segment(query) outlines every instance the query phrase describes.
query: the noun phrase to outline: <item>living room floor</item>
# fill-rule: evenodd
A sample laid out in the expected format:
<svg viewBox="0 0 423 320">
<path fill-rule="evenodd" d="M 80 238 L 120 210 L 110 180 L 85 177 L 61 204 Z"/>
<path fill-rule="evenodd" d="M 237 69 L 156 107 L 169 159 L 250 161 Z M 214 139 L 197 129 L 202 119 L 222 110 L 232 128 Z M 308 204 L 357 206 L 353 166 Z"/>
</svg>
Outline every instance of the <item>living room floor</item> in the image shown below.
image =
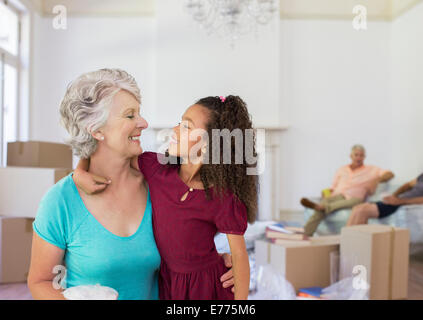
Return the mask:
<svg viewBox="0 0 423 320">
<path fill-rule="evenodd" d="M 408 300 L 423 300 L 423 249 L 417 253 L 410 255 L 409 271 L 408 292 Z M 32 297 L 27 287 L 26 283 L 17 283 L 13 284 L 6 284 L 0 285 L 0 300 L 32 300 Z"/>
</svg>

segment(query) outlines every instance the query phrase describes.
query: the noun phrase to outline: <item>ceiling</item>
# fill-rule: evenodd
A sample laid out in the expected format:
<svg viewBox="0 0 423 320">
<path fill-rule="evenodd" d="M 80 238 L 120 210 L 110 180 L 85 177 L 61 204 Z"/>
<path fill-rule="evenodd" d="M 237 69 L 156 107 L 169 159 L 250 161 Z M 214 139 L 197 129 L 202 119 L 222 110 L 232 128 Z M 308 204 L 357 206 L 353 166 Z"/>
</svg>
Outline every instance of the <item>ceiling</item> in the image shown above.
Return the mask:
<svg viewBox="0 0 423 320">
<path fill-rule="evenodd" d="M 355 6 L 360 4 L 366 6 L 369 20 L 392 20 L 423 0 L 280 0 L 280 15 L 282 19 L 351 19 L 354 15 L 352 11 Z M 129 15 L 154 16 L 155 10 L 155 0 L 24 0 L 30 2 L 37 11 L 44 15 L 52 15 L 53 6 L 62 5 L 66 6 L 67 12 L 70 15 L 124 16 Z M 184 0 L 171 0 L 174 1 L 180 1 L 182 6 Z"/>
</svg>

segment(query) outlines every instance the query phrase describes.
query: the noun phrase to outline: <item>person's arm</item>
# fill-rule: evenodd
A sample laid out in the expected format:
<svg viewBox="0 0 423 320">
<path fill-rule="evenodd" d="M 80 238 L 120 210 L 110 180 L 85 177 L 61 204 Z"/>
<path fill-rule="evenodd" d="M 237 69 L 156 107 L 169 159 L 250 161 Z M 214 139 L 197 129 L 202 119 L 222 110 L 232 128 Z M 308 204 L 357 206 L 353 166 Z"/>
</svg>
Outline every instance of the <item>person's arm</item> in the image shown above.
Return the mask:
<svg viewBox="0 0 423 320">
<path fill-rule="evenodd" d="M 386 171 L 386 172 L 382 174 L 382 175 L 379 179 L 379 183 L 382 183 L 387 182 L 393 178 L 394 176 L 394 174 L 390 171 Z"/>
<path fill-rule="evenodd" d="M 423 204 L 423 197 L 416 197 L 414 198 L 404 199 L 400 199 L 402 200 L 402 204 L 405 205 L 419 204 Z"/>
<path fill-rule="evenodd" d="M 342 169 L 338 169 L 334 177 L 331 187 L 330 186 L 331 193 L 335 190 L 338 184 L 340 176 L 340 170 Z"/>
<path fill-rule="evenodd" d="M 368 191 L 368 194 L 374 194 L 379 184 L 382 183 L 388 182 L 390 180 L 394 177 L 394 174 L 390 171 L 385 171 L 383 174 L 376 178 L 371 181 Z"/>
<path fill-rule="evenodd" d="M 246 248 L 244 237 L 241 235 L 227 234 L 229 245 L 231 250 L 233 267 L 234 278 L 235 300 L 247 300 L 249 292 L 250 276 L 250 269 L 248 255 Z"/>
<path fill-rule="evenodd" d="M 79 161 L 77 166 L 73 174 L 73 179 L 76 185 L 83 190 L 86 194 L 95 194 L 103 191 L 111 182 L 111 180 L 103 177 L 97 176 L 88 172 L 89 168 L 89 159 L 82 159 L 82 157 Z"/>
<path fill-rule="evenodd" d="M 233 287 L 230 289 L 233 293 L 235 292 L 234 287 L 234 281 L 232 267 L 232 257 L 231 255 L 227 253 L 222 253 L 224 254 L 218 254 L 223 258 L 225 266 L 230 269 L 219 278 L 222 283 L 223 288 Z"/>
<path fill-rule="evenodd" d="M 417 183 L 417 178 L 411 181 L 406 183 L 396 190 L 393 194 L 393 196 L 397 197 L 401 194 L 413 188 Z"/>
<path fill-rule="evenodd" d="M 413 188 L 417 183 L 417 179 L 415 179 L 411 181 L 407 183 L 406 183 L 399 188 L 390 196 L 385 197 L 383 200 L 384 203 L 391 205 L 397 205 L 416 204 L 422 204 L 421 200 L 423 199 L 419 197 L 415 198 L 404 199 L 398 198 L 399 195 Z"/>
<path fill-rule="evenodd" d="M 56 289 L 53 286 L 53 281 L 57 274 L 53 273 L 54 266 L 63 265 L 64 250 L 61 249 L 53 245 L 42 239 L 34 232 L 33 236 L 31 258 L 30 267 L 27 282 L 28 287 L 34 299 L 39 300 L 66 300 L 62 294 L 63 290 L 62 288 Z"/>
<path fill-rule="evenodd" d="M 422 204 L 423 204 L 423 197 L 419 197 L 404 199 L 393 196 L 388 196 L 383 199 L 383 202 L 390 205 L 397 205 L 395 206 L 403 205 Z"/>
</svg>

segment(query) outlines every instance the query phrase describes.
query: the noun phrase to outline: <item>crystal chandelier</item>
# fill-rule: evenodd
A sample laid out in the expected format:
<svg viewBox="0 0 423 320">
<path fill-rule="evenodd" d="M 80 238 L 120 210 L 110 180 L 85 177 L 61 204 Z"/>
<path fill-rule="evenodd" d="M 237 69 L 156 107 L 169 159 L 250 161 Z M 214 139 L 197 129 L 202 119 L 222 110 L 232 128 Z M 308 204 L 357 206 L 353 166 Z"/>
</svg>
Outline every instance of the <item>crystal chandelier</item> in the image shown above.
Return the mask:
<svg viewBox="0 0 423 320">
<path fill-rule="evenodd" d="M 197 22 L 206 30 L 208 34 L 216 34 L 225 38 L 229 38 L 232 44 L 242 36 L 255 31 L 256 33 L 258 25 L 265 25 L 271 21 L 278 9 L 277 0 L 185 0 L 185 9 L 193 18 Z"/>
</svg>

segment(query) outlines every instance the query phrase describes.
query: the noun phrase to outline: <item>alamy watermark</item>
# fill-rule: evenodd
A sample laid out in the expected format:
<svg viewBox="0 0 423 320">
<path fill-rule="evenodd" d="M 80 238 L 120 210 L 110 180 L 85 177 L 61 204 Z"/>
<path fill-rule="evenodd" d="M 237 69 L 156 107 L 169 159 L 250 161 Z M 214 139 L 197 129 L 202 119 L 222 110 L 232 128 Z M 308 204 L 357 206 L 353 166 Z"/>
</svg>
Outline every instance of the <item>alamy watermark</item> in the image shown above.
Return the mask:
<svg viewBox="0 0 423 320">
<path fill-rule="evenodd" d="M 66 30 L 67 28 L 67 8 L 63 5 L 57 5 L 53 7 L 52 12 L 52 13 L 57 15 L 53 18 L 52 25 L 55 30 L 61 30 L 59 29 Z"/>
<path fill-rule="evenodd" d="M 65 266 L 61 265 L 56 265 L 51 272 L 57 275 L 53 278 L 52 285 L 55 290 L 66 289 L 66 280 L 67 270 Z"/>
<path fill-rule="evenodd" d="M 213 129 L 211 133 L 211 138 L 207 131 L 203 129 L 195 129 L 190 131 L 182 129 L 185 126 L 181 123 L 176 147 L 181 154 L 182 161 L 187 161 L 193 164 L 246 164 L 246 175 L 259 175 L 263 173 L 265 169 L 265 129 L 235 129 L 231 131 L 228 129 Z M 159 154 L 164 154 L 169 149 L 175 134 L 173 130 L 164 129 L 159 132 L 157 138 L 162 143 L 159 148 Z M 159 156 L 158 160 L 162 164 L 177 164 L 177 157 L 167 154 L 164 156 Z M 197 142 L 189 148 L 189 143 L 196 141 Z"/>
<path fill-rule="evenodd" d="M 369 288 L 367 273 L 367 269 L 365 266 L 361 265 L 355 265 L 352 270 L 353 278 L 352 285 L 354 290 L 368 290 Z"/>
<path fill-rule="evenodd" d="M 363 5 L 355 5 L 353 9 L 353 14 L 357 15 L 353 18 L 352 25 L 355 30 L 367 30 L 367 8 Z"/>
</svg>

